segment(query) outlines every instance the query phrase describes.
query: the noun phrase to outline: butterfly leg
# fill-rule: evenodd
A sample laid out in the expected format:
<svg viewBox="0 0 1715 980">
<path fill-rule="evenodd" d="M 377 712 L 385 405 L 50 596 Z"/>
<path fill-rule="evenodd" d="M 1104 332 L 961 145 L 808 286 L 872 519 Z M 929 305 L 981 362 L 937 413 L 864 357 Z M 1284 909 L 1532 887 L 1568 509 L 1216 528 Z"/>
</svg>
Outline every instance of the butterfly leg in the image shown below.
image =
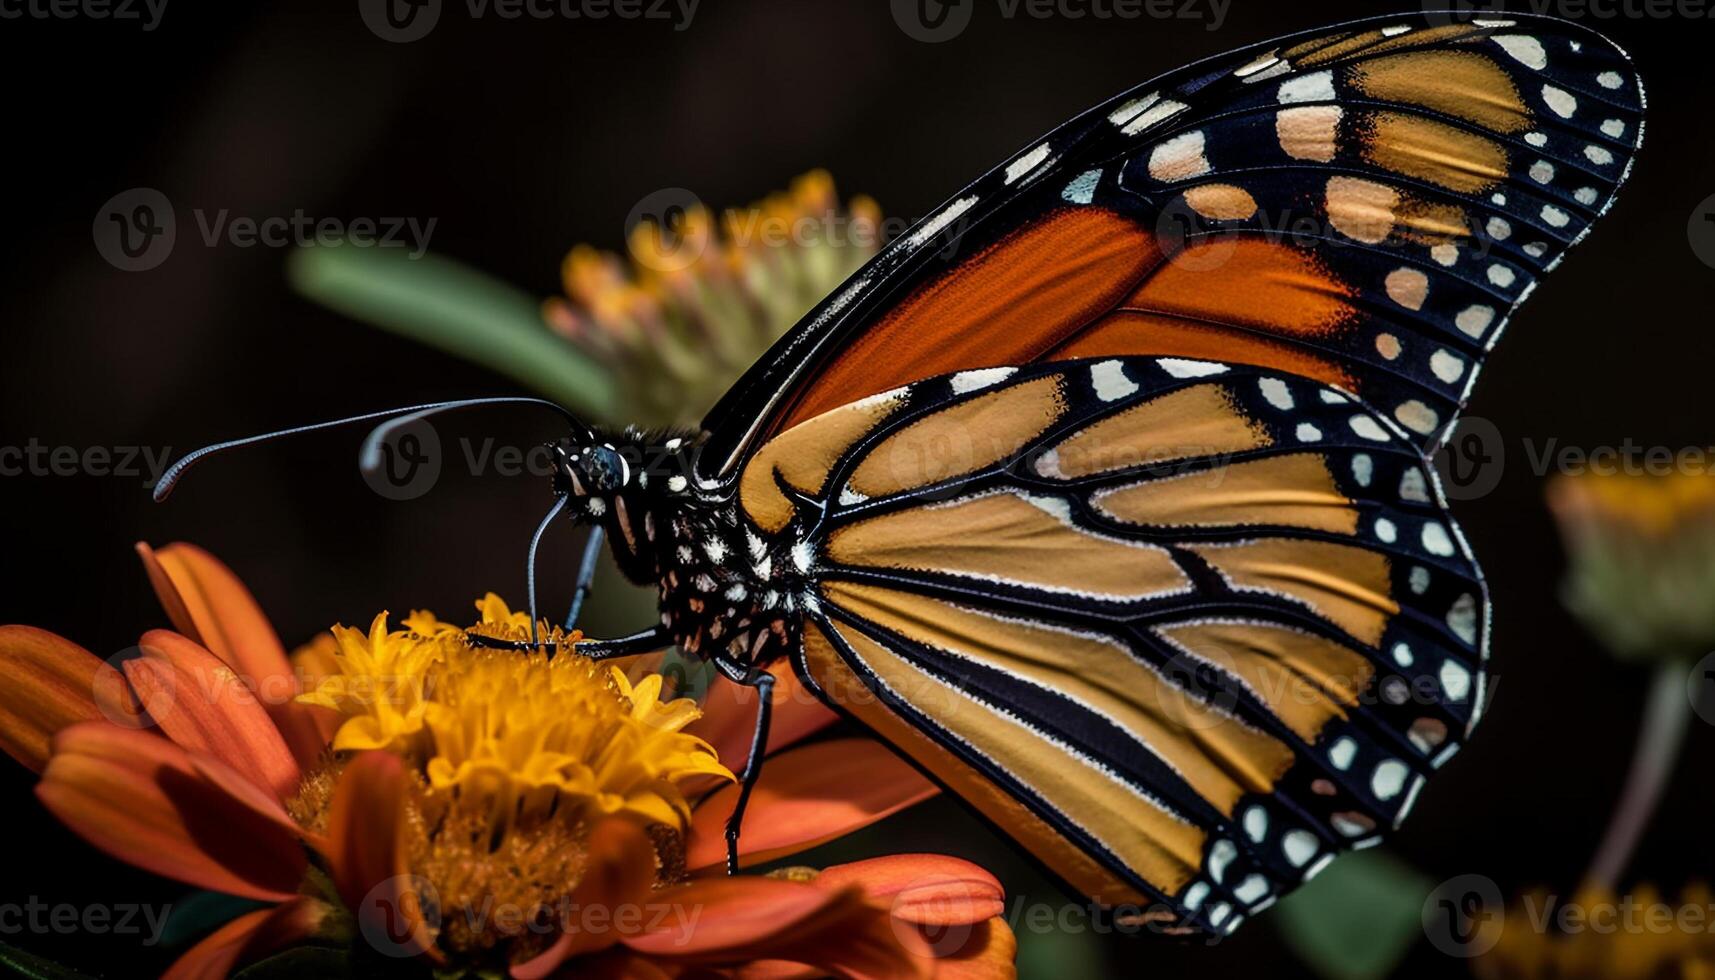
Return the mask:
<svg viewBox="0 0 1715 980">
<path fill-rule="evenodd" d="M 739 776 L 740 789 L 736 806 L 726 825 L 727 861 L 728 875 L 735 875 L 738 871 L 738 848 L 743 818 L 755 784 L 761 773 L 767 744 L 772 712 L 772 692 L 775 681 L 775 675 L 759 666 L 741 665 L 717 657 L 715 664 L 728 679 L 753 688 L 759 696 L 758 708 L 751 746 L 745 766 Z"/>
<path fill-rule="evenodd" d="M 580 615 L 582 607 L 590 591 L 597 563 L 604 540 L 604 532 L 601 525 L 597 524 L 591 526 L 582 557 L 576 586 L 565 626 L 568 631 L 573 629 Z"/>
<path fill-rule="evenodd" d="M 661 626 L 657 626 L 622 637 L 580 641 L 577 646 L 577 653 L 595 660 L 603 660 L 649 652 L 671 645 L 674 641 Z"/>
</svg>

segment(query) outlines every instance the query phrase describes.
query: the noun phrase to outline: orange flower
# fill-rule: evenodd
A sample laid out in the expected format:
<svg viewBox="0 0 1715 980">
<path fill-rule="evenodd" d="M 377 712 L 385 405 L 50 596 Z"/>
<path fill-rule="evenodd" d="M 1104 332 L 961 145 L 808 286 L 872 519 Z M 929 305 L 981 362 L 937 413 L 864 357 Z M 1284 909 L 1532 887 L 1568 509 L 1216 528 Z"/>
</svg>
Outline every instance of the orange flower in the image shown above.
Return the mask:
<svg viewBox="0 0 1715 980">
<path fill-rule="evenodd" d="M 418 613 L 406 633 L 348 631 L 335 643 L 319 640 L 289 660 L 251 595 L 225 565 L 193 546 L 137 550 L 178 632 L 151 630 L 140 641 L 141 655 L 114 668 L 69 641 L 27 626 L 0 627 L 0 665 L 15 682 L 0 697 L 0 748 L 42 774 L 37 796 L 69 828 L 112 856 L 186 883 L 274 904 L 229 922 L 183 955 L 168 975 L 211 978 L 309 937 L 362 939 L 388 955 L 505 966 L 524 978 L 571 969 L 654 975 L 720 970 L 751 976 L 1010 975 L 1015 943 L 999 918 L 1002 889 L 986 871 L 953 858 L 912 855 L 763 877 L 723 875 L 725 818 L 737 796 L 709 743 L 732 759 L 750 709 L 735 690 L 717 689 L 701 719 L 687 701 L 661 702 L 659 675 L 609 681 L 570 652 L 554 658 L 468 651 L 459 631 Z M 788 744 L 823 728 L 833 717 L 782 672 L 772 760 L 747 813 L 743 863 L 773 860 L 867 825 L 933 794 L 935 787 L 874 742 L 854 738 L 789 749 Z M 443 643 L 458 661 L 433 679 L 434 703 L 395 746 L 334 752 L 342 728 L 376 741 L 340 650 L 363 659 L 370 643 Z M 581 768 L 566 731 L 520 731 L 536 717 L 553 719 L 551 696 L 584 697 L 615 734 L 597 769 Z M 496 895 L 524 898 L 522 925 L 460 923 L 457 917 Z M 531 701 L 501 714 L 482 712 L 507 683 L 523 684 Z M 515 629 L 518 617 L 492 596 L 483 607 L 484 631 Z M 508 753 L 540 736 L 559 748 L 518 770 Z M 650 752 L 629 763 L 612 755 L 634 745 Z M 456 741 L 426 760 L 424 746 L 437 738 Z M 462 707 L 456 686 L 476 683 Z M 618 698 L 619 715 L 596 702 Z"/>
<path fill-rule="evenodd" d="M 624 257 L 578 244 L 561 263 L 564 295 L 542 303 L 547 326 L 608 370 L 627 394 L 628 421 L 645 426 L 693 425 L 785 331 L 879 250 L 883 236 L 882 212 L 873 200 L 859 195 L 842 205 L 830 174 L 818 169 L 794 179 L 790 187 L 748 207 L 731 209 L 718 216 L 695 201 L 671 202 L 685 208 L 664 225 L 650 220 L 633 227 Z"/>
</svg>

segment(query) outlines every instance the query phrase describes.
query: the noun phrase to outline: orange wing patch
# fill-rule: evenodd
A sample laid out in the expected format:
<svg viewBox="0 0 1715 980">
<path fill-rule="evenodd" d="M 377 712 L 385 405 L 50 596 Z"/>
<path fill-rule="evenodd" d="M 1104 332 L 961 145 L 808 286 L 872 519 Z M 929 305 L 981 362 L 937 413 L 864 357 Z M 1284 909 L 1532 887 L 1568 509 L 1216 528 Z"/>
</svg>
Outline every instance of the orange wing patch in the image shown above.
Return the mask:
<svg viewBox="0 0 1715 980">
<path fill-rule="evenodd" d="M 1127 523 L 1165 527 L 1230 527 L 1246 525 L 1286 525 L 1349 535 L 1356 533 L 1359 517 L 1352 501 L 1340 492 L 1320 455 L 1300 453 L 1230 464 L 1209 470 L 1104 489 L 1092 495 L 1092 502 L 1102 513 Z"/>
<path fill-rule="evenodd" d="M 757 525 L 772 533 L 785 528 L 793 513 L 793 507 L 776 482 L 776 475 L 801 492 L 813 496 L 822 494 L 829 471 L 847 450 L 893 413 L 906 397 L 903 389 L 876 395 L 807 420 L 765 444 L 746 465 L 740 484 L 741 502 Z"/>
<path fill-rule="evenodd" d="M 1053 211 L 1020 228 L 923 286 L 872 325 L 821 370 L 784 419 L 784 428 L 843 404 L 926 377 L 978 367 L 1030 363 L 1061 338 L 1115 306 L 1160 259 L 1153 235 L 1129 218 L 1099 207 Z"/>
<path fill-rule="evenodd" d="M 1177 646 L 1240 677 L 1294 733 L 1312 744 L 1331 720 L 1344 719 L 1376 672 L 1371 660 L 1331 640 L 1269 624 L 1240 622 L 1204 622 L 1160 628 L 1159 633 Z"/>
<path fill-rule="evenodd" d="M 1201 861 L 1205 832 L 1160 808 L 1098 767 L 1004 713 L 972 699 L 918 669 L 896 653 L 855 630 L 839 628 L 839 634 L 861 663 L 895 693 L 912 705 L 946 706 L 932 717 L 996 765 L 1018 775 L 1063 813 L 1075 815 L 1080 824 L 1128 867 L 1167 894 L 1178 893 L 1193 877 Z M 857 697 L 842 705 L 926 768 L 1083 891 L 1106 905 L 1152 905 L 1148 898 L 1091 859 L 1082 850 L 961 759 L 933 742 L 875 698 Z M 825 690 L 862 691 L 864 686 L 824 634 L 813 626 L 806 629 L 805 656 L 811 677 Z"/>
<path fill-rule="evenodd" d="M 1161 464 L 1207 456 L 1224 456 L 1268 447 L 1273 442 L 1265 429 L 1239 411 L 1220 385 L 1205 384 L 1192 386 L 1152 399 L 1089 425 L 1060 441 L 1036 461 L 1036 470 L 1041 476 L 1057 479 L 1073 479 L 1150 464 Z"/>
<path fill-rule="evenodd" d="M 1130 649 L 1109 638 L 1007 619 L 907 592 L 837 581 L 823 588 L 826 598 L 865 620 L 929 646 L 1060 693 L 1106 716 L 1178 771 L 1201 796 L 1230 817 L 1237 800 L 1246 792 L 1268 793 L 1293 761 L 1293 751 L 1275 738 L 1256 731 L 1190 695 L 1172 681 L 1141 666 Z"/>
<path fill-rule="evenodd" d="M 828 540 L 827 553 L 836 561 L 856 567 L 931 570 L 1060 591 L 1074 591 L 1104 599 L 1122 601 L 1170 594 L 1188 589 L 1190 582 L 1164 549 L 1139 542 L 1126 542 L 1091 534 L 1063 520 L 1019 493 L 1000 493 L 943 504 L 920 506 L 860 521 L 835 531 Z"/>
<path fill-rule="evenodd" d="M 851 490 L 864 496 L 884 496 L 962 476 L 1008 459 L 1060 418 L 1065 406 L 1056 377 L 1046 377 L 974 397 L 909 424 L 872 449 L 851 477 Z"/>
<path fill-rule="evenodd" d="M 1304 341 L 1327 341 L 1347 332 L 1362 318 L 1355 301 L 1358 291 L 1327 269 L 1309 251 L 1278 241 L 1235 237 L 1196 241 L 1160 267 L 1116 309 L 1065 340 L 1044 358 L 1054 360 L 1139 354 L 1183 357 L 1273 367 L 1352 390 L 1358 383 L 1339 358 Z"/>
<path fill-rule="evenodd" d="M 1187 546 L 1224 574 L 1235 587 L 1283 593 L 1301 600 L 1320 616 L 1372 648 L 1379 643 L 1389 619 L 1399 612 L 1399 604 L 1392 598 L 1387 556 L 1367 549 L 1333 542 L 1282 538 L 1267 538 L 1230 545 L 1191 545 Z"/>
</svg>

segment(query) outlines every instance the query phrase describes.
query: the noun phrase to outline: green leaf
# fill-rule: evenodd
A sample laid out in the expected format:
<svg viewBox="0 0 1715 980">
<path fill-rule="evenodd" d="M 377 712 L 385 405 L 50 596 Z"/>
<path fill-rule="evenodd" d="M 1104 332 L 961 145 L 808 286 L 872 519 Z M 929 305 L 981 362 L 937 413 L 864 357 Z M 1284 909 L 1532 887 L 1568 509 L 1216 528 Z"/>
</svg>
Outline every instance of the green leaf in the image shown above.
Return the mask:
<svg viewBox="0 0 1715 980">
<path fill-rule="evenodd" d="M 402 250 L 338 245 L 307 245 L 292 252 L 286 269 L 292 286 L 305 297 L 358 320 L 410 338 L 497 371 L 580 414 L 599 420 L 610 420 L 616 400 L 615 383 L 606 369 L 551 332 L 540 318 L 538 298 L 455 260 L 427 253 L 415 258 Z"/>
<path fill-rule="evenodd" d="M 185 944 L 248 912 L 267 907 L 266 903 L 213 891 L 200 891 L 191 894 L 172 906 L 160 936 L 160 945 L 170 949 Z"/>
<path fill-rule="evenodd" d="M 1431 880 L 1396 857 L 1379 849 L 1346 854 L 1282 902 L 1270 917 L 1287 943 L 1305 963 L 1330 980 L 1375 980 L 1390 975 L 1417 939 L 1422 938 L 1422 908 L 1434 886 Z"/>
<path fill-rule="evenodd" d="M 9 976 L 29 978 L 33 980 L 89 980 L 88 976 L 62 965 L 5 943 L 0 943 L 0 971 Z"/>
</svg>

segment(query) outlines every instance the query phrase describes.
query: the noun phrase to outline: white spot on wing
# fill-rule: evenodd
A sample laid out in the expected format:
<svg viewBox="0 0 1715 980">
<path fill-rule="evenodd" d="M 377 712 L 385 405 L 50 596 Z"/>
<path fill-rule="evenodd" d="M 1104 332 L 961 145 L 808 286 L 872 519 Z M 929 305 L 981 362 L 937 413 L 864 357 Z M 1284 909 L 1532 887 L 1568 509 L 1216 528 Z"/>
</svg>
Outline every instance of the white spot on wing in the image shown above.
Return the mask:
<svg viewBox="0 0 1715 980">
<path fill-rule="evenodd" d="M 1486 305 L 1476 304 L 1466 308 L 1455 316 L 1455 324 L 1460 331 L 1474 338 L 1478 338 L 1487 330 L 1494 318 L 1494 309 Z"/>
<path fill-rule="evenodd" d="M 1005 183 L 1009 185 L 1014 183 L 1024 176 L 1036 169 L 1047 160 L 1051 150 L 1050 145 L 1044 142 L 1013 161 L 1007 167 L 1005 173 Z"/>
<path fill-rule="evenodd" d="M 1372 775 L 1371 790 L 1379 800 L 1390 800 L 1398 796 L 1404 785 L 1410 770 L 1402 762 L 1390 759 L 1379 764 Z"/>
<path fill-rule="evenodd" d="M 1114 401 L 1132 394 L 1139 390 L 1139 385 L 1125 375 L 1122 362 L 1117 360 L 1101 361 L 1091 367 L 1091 381 L 1096 394 L 1102 401 Z"/>
<path fill-rule="evenodd" d="M 1210 376 L 1228 371 L 1228 366 L 1220 363 L 1189 359 L 1171 358 L 1159 358 L 1156 363 L 1171 376 L 1177 378 L 1189 378 Z"/>
<path fill-rule="evenodd" d="M 1173 137 L 1157 145 L 1152 149 L 1148 164 L 1148 170 L 1151 177 L 1159 181 L 1168 182 L 1183 180 L 1207 174 L 1212 169 L 1205 155 L 1205 135 L 1200 129 Z"/>
<path fill-rule="evenodd" d="M 962 394 L 997 384 L 1017 372 L 1015 367 L 997 367 L 995 368 L 977 369 L 956 373 L 950 380 L 951 387 L 956 394 Z"/>
<path fill-rule="evenodd" d="M 1127 135 L 1134 135 L 1189 108 L 1186 104 L 1169 99 L 1160 101 L 1146 108 L 1121 129 Z"/>
<path fill-rule="evenodd" d="M 1071 203 L 1084 204 L 1089 204 L 1093 198 L 1101 174 L 1101 170 L 1091 170 L 1085 172 L 1072 180 L 1062 191 L 1062 197 Z"/>
<path fill-rule="evenodd" d="M 1159 98 L 1159 93 L 1152 92 L 1145 95 L 1129 100 L 1110 112 L 1108 118 L 1113 125 L 1122 127 L 1133 120 L 1140 113 L 1155 103 Z"/>
<path fill-rule="evenodd" d="M 1519 62 L 1535 70 L 1541 70 L 1547 67 L 1547 55 L 1539 39 L 1525 35 L 1498 35 L 1491 39 Z"/>
<path fill-rule="evenodd" d="M 1286 80 L 1279 87 L 1276 100 L 1281 103 L 1291 103 L 1335 100 L 1335 94 L 1331 71 L 1325 70 Z"/>
<path fill-rule="evenodd" d="M 1550 109 L 1562 118 L 1571 118 L 1577 110 L 1577 99 L 1572 95 L 1564 90 L 1552 85 L 1544 84 L 1542 91 L 1542 96 L 1545 103 Z"/>
<path fill-rule="evenodd" d="M 1444 349 L 1436 351 L 1430 358 L 1430 367 L 1435 376 L 1445 383 L 1451 384 L 1458 380 L 1463 374 L 1465 369 L 1465 362 L 1461 358 Z"/>
<path fill-rule="evenodd" d="M 1455 548 L 1446 528 L 1437 521 L 1425 524 L 1421 533 L 1421 542 L 1423 546 L 1429 553 L 1443 557 L 1452 556 L 1455 552 Z"/>
<path fill-rule="evenodd" d="M 1291 393 L 1285 382 L 1277 378 L 1264 378 L 1259 380 L 1259 390 L 1266 401 L 1276 408 L 1284 411 L 1294 409 L 1295 403 Z"/>
<path fill-rule="evenodd" d="M 922 246 L 967 211 L 978 201 L 977 195 L 969 195 L 953 202 L 927 221 L 923 226 L 909 236 L 908 241 L 912 247 Z"/>
<path fill-rule="evenodd" d="M 1439 680 L 1449 699 L 1455 702 L 1464 701 L 1469 693 L 1471 677 L 1469 670 L 1454 660 L 1450 659 L 1444 662 L 1439 672 Z"/>
</svg>

